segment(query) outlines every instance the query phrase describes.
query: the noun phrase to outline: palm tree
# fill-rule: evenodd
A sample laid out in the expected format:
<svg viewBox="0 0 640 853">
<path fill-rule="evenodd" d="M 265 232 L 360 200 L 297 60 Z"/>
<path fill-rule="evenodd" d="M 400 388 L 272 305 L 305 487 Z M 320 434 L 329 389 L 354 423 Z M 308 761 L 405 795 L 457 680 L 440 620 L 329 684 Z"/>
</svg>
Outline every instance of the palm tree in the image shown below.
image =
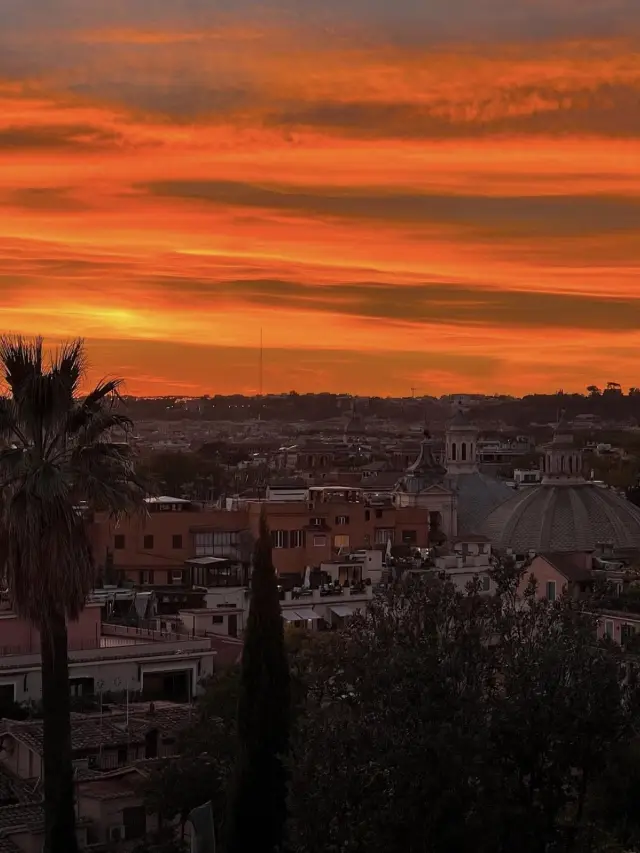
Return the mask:
<svg viewBox="0 0 640 853">
<path fill-rule="evenodd" d="M 42 667 L 45 853 L 76 853 L 76 845 L 67 648 L 67 621 L 77 619 L 95 579 L 95 569 L 83 507 L 120 514 L 142 505 L 144 489 L 135 474 L 130 445 L 115 440 L 114 434 L 130 429 L 131 421 L 116 410 L 120 381 L 104 381 L 83 397 L 80 392 L 85 370 L 84 341 L 74 340 L 47 356 L 40 338 L 30 341 L 17 337 L 1 337 L 0 342 L 0 367 L 5 379 L 4 397 L 0 397 L 0 553 L 15 612 L 31 621 L 39 629 Z"/>
</svg>

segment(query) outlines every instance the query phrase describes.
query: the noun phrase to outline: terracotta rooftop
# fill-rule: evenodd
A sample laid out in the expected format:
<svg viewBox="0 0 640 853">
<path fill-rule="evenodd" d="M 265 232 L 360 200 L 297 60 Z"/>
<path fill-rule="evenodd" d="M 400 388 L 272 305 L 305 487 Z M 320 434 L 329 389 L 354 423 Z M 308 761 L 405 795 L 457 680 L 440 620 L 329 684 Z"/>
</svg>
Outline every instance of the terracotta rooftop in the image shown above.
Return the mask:
<svg viewBox="0 0 640 853">
<path fill-rule="evenodd" d="M 0 807 L 0 836 L 6 835 L 7 831 L 15 831 L 22 828 L 31 829 L 39 826 L 43 823 L 44 817 L 44 811 L 42 803 L 29 805 L 21 804 L 12 806 Z"/>
<path fill-rule="evenodd" d="M 41 798 L 39 793 L 35 791 L 33 782 L 28 782 L 14 775 L 9 769 L 4 766 L 0 765 L 0 808 L 15 804 L 31 804 L 39 802 Z"/>
<path fill-rule="evenodd" d="M 104 800 L 117 799 L 130 795 L 137 796 L 137 792 L 130 776 L 119 776 L 114 778 L 105 778 L 87 781 L 83 784 L 81 789 L 82 795 L 94 799 Z"/>
<path fill-rule="evenodd" d="M 153 714 L 149 713 L 149 704 L 142 707 L 136 706 L 128 712 L 128 726 L 126 712 L 75 716 L 72 727 L 72 748 L 74 752 L 80 752 L 98 749 L 102 747 L 113 748 L 134 743 L 143 744 L 146 733 L 155 729 L 164 737 L 171 736 L 189 723 L 189 706 L 173 706 L 156 708 Z M 19 722 L 8 720 L 2 720 L 2 731 L 12 735 L 38 754 L 42 755 L 43 743 L 42 721 Z"/>
</svg>

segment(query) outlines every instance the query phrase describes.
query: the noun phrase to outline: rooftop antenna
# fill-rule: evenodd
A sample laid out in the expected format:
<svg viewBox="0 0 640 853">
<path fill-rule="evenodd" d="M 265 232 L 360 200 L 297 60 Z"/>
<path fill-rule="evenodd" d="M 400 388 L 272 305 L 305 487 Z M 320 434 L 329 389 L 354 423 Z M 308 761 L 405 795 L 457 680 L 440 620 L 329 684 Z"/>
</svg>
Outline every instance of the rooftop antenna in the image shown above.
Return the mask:
<svg viewBox="0 0 640 853">
<path fill-rule="evenodd" d="M 411 389 L 412 398 L 415 398 L 415 394 L 416 390 L 417 390 L 415 386 L 412 386 Z"/>
<path fill-rule="evenodd" d="M 259 396 L 262 397 L 263 393 L 263 330 L 261 326 L 260 331 L 260 348 L 259 371 Z"/>
</svg>

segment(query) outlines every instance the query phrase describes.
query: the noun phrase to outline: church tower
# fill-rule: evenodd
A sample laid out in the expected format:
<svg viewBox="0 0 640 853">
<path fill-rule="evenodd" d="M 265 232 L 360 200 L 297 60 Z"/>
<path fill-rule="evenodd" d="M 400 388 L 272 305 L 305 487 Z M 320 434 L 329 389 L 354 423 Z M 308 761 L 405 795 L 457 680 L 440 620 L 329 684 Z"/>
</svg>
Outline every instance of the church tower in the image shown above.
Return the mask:
<svg viewBox="0 0 640 853">
<path fill-rule="evenodd" d="M 449 424 L 446 434 L 446 466 L 448 475 L 472 474 L 478 472 L 477 457 L 477 448 L 478 432 L 477 427 L 468 420 L 463 411 L 459 409 Z"/>
<path fill-rule="evenodd" d="M 584 465 L 582 452 L 580 448 L 574 444 L 574 440 L 565 423 L 561 420 L 554 433 L 552 441 L 543 448 L 544 452 L 540 465 L 543 477 L 542 485 L 579 485 L 587 482 L 584 477 Z"/>
</svg>

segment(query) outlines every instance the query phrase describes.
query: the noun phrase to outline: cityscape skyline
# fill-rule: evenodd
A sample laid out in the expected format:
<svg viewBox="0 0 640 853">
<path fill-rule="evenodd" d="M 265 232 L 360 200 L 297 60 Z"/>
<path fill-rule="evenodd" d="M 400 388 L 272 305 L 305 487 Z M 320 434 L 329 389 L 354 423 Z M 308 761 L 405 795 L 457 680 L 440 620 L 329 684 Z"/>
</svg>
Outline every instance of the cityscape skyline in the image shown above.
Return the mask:
<svg viewBox="0 0 640 853">
<path fill-rule="evenodd" d="M 123 375 L 130 394 L 258 393 L 260 329 L 264 329 L 264 391 L 350 391 L 364 396 L 408 394 L 413 386 L 435 396 L 462 388 L 483 394 L 582 391 L 592 382 L 637 385 L 636 358 L 640 337 L 637 236 L 640 220 L 637 98 L 640 90 L 640 8 L 633 0 L 528 2 L 454 0 L 443 7 L 410 0 L 314 4 L 284 0 L 266 5 L 242 0 L 229 9 L 203 1 L 155 0 L 152 19 L 146 2 L 4 1 L 5 22 L 0 33 L 0 201 L 4 215 L 0 245 L 3 329 L 29 335 L 44 331 L 50 343 L 75 334 L 87 338 L 91 376 Z"/>
</svg>

